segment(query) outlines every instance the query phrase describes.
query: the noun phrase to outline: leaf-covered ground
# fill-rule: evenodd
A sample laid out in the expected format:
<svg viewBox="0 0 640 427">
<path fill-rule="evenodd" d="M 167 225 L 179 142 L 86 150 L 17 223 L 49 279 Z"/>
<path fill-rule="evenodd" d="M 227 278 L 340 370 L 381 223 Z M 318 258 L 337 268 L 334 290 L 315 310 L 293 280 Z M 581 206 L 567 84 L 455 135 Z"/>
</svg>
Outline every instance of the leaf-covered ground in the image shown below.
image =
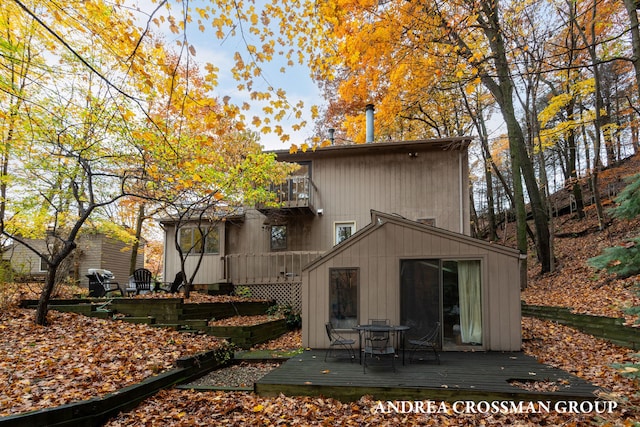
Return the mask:
<svg viewBox="0 0 640 427">
<path fill-rule="evenodd" d="M 110 393 L 139 382 L 147 377 L 172 368 L 178 358 L 217 348 L 224 344 L 213 337 L 182 334 L 175 331 L 127 323 L 119 321 L 96 319 L 70 313 L 49 312 L 50 326 L 44 327 L 34 325 L 34 310 L 14 309 L 4 311 L 0 318 L 0 416 L 7 415 L 60 405 Z"/>
<path fill-rule="evenodd" d="M 457 414 L 453 413 L 417 414 L 386 414 L 376 411 L 377 403 L 365 396 L 357 402 L 345 403 L 318 397 L 293 397 L 261 398 L 251 393 L 197 392 L 186 390 L 165 390 L 132 410 L 110 421 L 109 426 L 274 425 L 349 425 L 358 426 L 453 425 L 457 426 L 498 425 L 538 426 L 543 425 L 587 426 L 592 425 L 630 426 L 640 422 L 640 401 L 637 382 L 620 374 L 614 364 L 634 362 L 633 352 L 563 326 L 530 318 L 523 318 L 524 351 L 544 363 L 561 368 L 608 390 L 603 399 L 617 401 L 620 406 L 614 413 L 599 417 L 589 414 Z M 5 309 L 0 317 L 0 416 L 46 407 L 50 407 L 111 392 L 171 367 L 176 358 L 221 345 L 216 339 L 201 335 L 193 336 L 115 321 L 91 319 L 76 315 L 51 312 L 51 327 L 45 328 L 33 326 L 33 310 Z M 620 280 L 586 266 L 586 259 L 597 254 L 605 247 L 624 243 L 625 239 L 640 235 L 640 221 L 615 221 L 604 231 L 595 231 L 595 218 L 592 210 L 587 210 L 589 217 L 581 222 L 564 216 L 555 222 L 555 247 L 558 268 L 553 274 L 539 275 L 537 266 L 530 261 L 529 288 L 522 293 L 526 303 L 571 307 L 577 312 L 626 318 L 629 324 L 637 320 L 623 312 L 625 307 L 640 304 L 640 300 L 632 288 L 640 280 L 638 276 Z M 292 332 L 276 341 L 257 346 L 261 349 L 294 349 L 300 346 L 300 332 Z M 2 307 L 12 306 L 17 298 L 0 294 Z M 194 294 L 192 302 L 208 302 L 212 298 Z M 541 382 L 531 387 L 554 386 Z M 158 293 L 157 298 L 170 296 Z"/>
<path fill-rule="evenodd" d="M 597 221 L 593 209 L 587 209 L 587 218 L 581 221 L 567 216 L 556 219 L 556 237 L 554 241 L 557 268 L 552 274 L 540 275 L 534 259 L 530 258 L 528 287 L 522 294 L 522 300 L 529 304 L 568 307 L 573 308 L 574 312 L 612 317 L 625 317 L 627 324 L 632 325 L 637 318 L 624 312 L 625 307 L 640 306 L 640 298 L 637 293 L 640 282 L 640 274 L 624 279 L 619 279 L 605 272 L 599 272 L 587 265 L 587 260 L 601 253 L 604 248 L 624 244 L 629 238 L 640 236 L 640 218 L 632 221 L 622 220 L 614 220 L 604 231 L 597 231 Z"/>
</svg>

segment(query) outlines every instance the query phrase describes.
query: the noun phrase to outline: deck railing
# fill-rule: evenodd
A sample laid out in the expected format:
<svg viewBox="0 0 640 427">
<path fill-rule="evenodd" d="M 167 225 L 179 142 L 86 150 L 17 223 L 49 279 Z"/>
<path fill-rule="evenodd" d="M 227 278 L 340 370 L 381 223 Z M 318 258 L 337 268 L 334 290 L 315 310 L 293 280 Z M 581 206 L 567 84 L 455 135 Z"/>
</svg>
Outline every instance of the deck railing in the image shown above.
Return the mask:
<svg viewBox="0 0 640 427">
<path fill-rule="evenodd" d="M 227 277 L 229 281 L 235 285 L 279 283 L 300 281 L 302 268 L 322 254 L 322 251 L 288 251 L 286 252 L 258 253 L 254 254 L 245 253 L 241 254 L 230 254 L 225 257 Z"/>
</svg>

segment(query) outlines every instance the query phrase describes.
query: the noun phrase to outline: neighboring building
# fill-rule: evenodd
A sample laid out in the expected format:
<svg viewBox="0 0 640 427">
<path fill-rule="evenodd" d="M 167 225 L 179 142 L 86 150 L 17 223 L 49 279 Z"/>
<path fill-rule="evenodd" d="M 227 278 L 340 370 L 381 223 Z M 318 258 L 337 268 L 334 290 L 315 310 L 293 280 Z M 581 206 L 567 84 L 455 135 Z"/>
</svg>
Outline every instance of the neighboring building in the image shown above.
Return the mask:
<svg viewBox="0 0 640 427">
<path fill-rule="evenodd" d="M 115 275 L 115 279 L 123 289 L 128 281 L 131 254 L 129 245 L 100 233 L 94 234 L 82 234 L 77 241 L 77 247 L 64 263 L 68 266 L 68 276 L 84 287 L 88 287 L 87 271 L 91 268 L 97 268 L 109 270 Z M 36 279 L 42 279 L 46 276 L 47 268 L 46 263 L 23 245 L 15 243 L 3 254 L 3 258 L 9 261 L 15 273 L 26 278 Z M 144 242 L 140 246 L 137 262 L 139 268 L 144 267 Z M 42 251 L 45 247 L 45 241 L 41 239 L 28 241 L 32 246 Z"/>
<path fill-rule="evenodd" d="M 400 270 L 436 276 L 447 269 L 464 264 L 475 270 L 481 291 L 481 339 L 464 337 L 474 343 L 473 348 L 494 349 L 520 349 L 520 313 L 519 290 L 518 261 L 518 252 L 471 238 L 468 153 L 469 137 L 453 138 L 326 147 L 304 152 L 276 151 L 278 161 L 299 163 L 300 169 L 284 183 L 273 188 L 280 203 L 277 208 L 259 206 L 210 224 L 216 229 L 211 239 L 199 247 L 205 254 L 194 284 L 225 282 L 247 287 L 253 296 L 274 298 L 280 303 L 290 303 L 302 309 L 304 345 L 321 348 L 329 345 L 323 326 L 329 320 L 336 322 L 336 326 L 349 330 L 352 322 L 363 323 L 374 317 L 389 318 L 393 323 L 418 321 L 412 317 L 424 315 L 422 321 L 442 320 L 444 337 L 453 337 L 454 325 L 461 326 L 446 317 L 455 306 L 443 292 L 433 294 L 442 283 L 429 282 L 429 288 L 421 297 L 432 296 L 430 308 L 419 306 L 409 308 Z M 334 268 L 345 268 L 347 276 L 355 275 L 359 284 L 345 319 L 337 318 L 336 310 L 341 303 L 331 294 L 332 274 L 343 274 Z M 165 277 L 170 280 L 179 270 L 179 258 L 174 246 L 175 222 L 162 221 L 165 232 Z M 194 223 L 180 226 L 179 242 L 187 247 L 199 240 Z M 386 223 L 379 231 L 371 221 L 372 211 Z M 439 267 L 427 273 L 420 269 L 425 262 Z M 498 274 L 497 265 L 505 265 L 507 274 Z M 187 271 L 195 262 L 197 257 L 188 258 Z M 462 348 L 455 342 L 456 336 L 447 348 Z"/>
</svg>

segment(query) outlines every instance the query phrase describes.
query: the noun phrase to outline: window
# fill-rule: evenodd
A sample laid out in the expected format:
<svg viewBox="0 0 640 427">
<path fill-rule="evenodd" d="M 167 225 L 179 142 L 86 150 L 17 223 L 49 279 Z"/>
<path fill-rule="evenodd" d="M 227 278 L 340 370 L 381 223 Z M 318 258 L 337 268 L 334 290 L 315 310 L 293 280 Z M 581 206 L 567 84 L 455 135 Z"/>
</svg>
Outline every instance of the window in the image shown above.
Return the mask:
<svg viewBox="0 0 640 427">
<path fill-rule="evenodd" d="M 330 308 L 330 320 L 335 328 L 340 329 L 352 328 L 358 325 L 358 291 L 359 273 L 358 268 L 332 268 L 329 273 L 330 275 L 329 292 Z"/>
<path fill-rule="evenodd" d="M 195 227 L 185 227 L 179 229 L 179 244 L 181 249 L 184 254 L 198 254 L 202 253 L 209 254 L 219 254 L 219 233 L 217 227 L 202 227 L 202 229 Z"/>
<path fill-rule="evenodd" d="M 41 257 L 39 259 L 40 266 L 39 268 L 39 272 L 47 272 L 49 269 L 48 263 Z"/>
<path fill-rule="evenodd" d="M 338 244 L 345 240 L 355 233 L 356 227 L 355 222 L 351 221 L 349 222 L 336 222 L 334 226 L 335 231 L 334 236 L 334 245 Z"/>
<path fill-rule="evenodd" d="M 270 246 L 271 250 L 287 250 L 287 229 L 286 225 L 275 225 L 270 227 Z"/>
</svg>

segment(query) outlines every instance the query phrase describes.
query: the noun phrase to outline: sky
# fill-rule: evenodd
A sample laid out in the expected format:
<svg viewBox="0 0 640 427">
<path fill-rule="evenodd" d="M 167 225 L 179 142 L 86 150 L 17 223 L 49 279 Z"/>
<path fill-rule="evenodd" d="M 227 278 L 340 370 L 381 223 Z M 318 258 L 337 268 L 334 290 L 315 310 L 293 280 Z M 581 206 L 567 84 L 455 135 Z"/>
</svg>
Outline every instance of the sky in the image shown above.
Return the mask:
<svg viewBox="0 0 640 427">
<path fill-rule="evenodd" d="M 274 63 L 263 69 L 265 80 L 256 79 L 254 86 L 255 90 L 264 90 L 269 84 L 273 87 L 285 90 L 291 104 L 295 105 L 301 99 L 304 103 L 308 125 L 300 131 L 293 131 L 291 126 L 295 120 L 285 118 L 281 125 L 290 136 L 290 141 L 282 142 L 276 134 L 261 134 L 260 144 L 267 150 L 281 150 L 288 149 L 293 144 L 301 145 L 307 139 L 312 137 L 313 122 L 309 112 L 311 105 L 320 105 L 322 100 L 318 89 L 309 76 L 309 70 L 301 65 L 287 70 L 285 74 L 280 72 L 280 68 L 285 65 L 287 61 L 283 60 Z M 265 117 L 261 110 L 262 105 L 250 99 L 248 93 L 237 91 L 238 82 L 232 78 L 230 70 L 234 63 L 233 59 L 235 51 L 245 52 L 244 44 L 239 37 L 229 37 L 224 40 L 218 39 L 209 25 L 204 32 L 199 31 L 195 22 L 187 30 L 188 41 L 194 46 L 196 53 L 196 60 L 202 67 L 206 63 L 211 63 L 219 69 L 219 76 L 218 85 L 214 95 L 220 99 L 226 96 L 231 97 L 230 102 L 236 105 L 241 105 L 245 102 L 252 106 L 251 110 L 245 113 L 249 127 L 252 116 Z M 132 0 L 144 13 L 152 11 L 158 6 L 149 0 Z M 167 27 L 161 30 L 169 46 L 175 46 L 175 42 L 183 37 L 180 35 L 172 34 Z M 180 7 L 175 0 L 170 0 L 173 12 L 178 12 Z M 146 25 L 147 17 L 140 15 L 140 27 Z M 209 4 L 204 1 L 190 1 L 190 5 L 193 9 L 198 3 Z"/>
</svg>

